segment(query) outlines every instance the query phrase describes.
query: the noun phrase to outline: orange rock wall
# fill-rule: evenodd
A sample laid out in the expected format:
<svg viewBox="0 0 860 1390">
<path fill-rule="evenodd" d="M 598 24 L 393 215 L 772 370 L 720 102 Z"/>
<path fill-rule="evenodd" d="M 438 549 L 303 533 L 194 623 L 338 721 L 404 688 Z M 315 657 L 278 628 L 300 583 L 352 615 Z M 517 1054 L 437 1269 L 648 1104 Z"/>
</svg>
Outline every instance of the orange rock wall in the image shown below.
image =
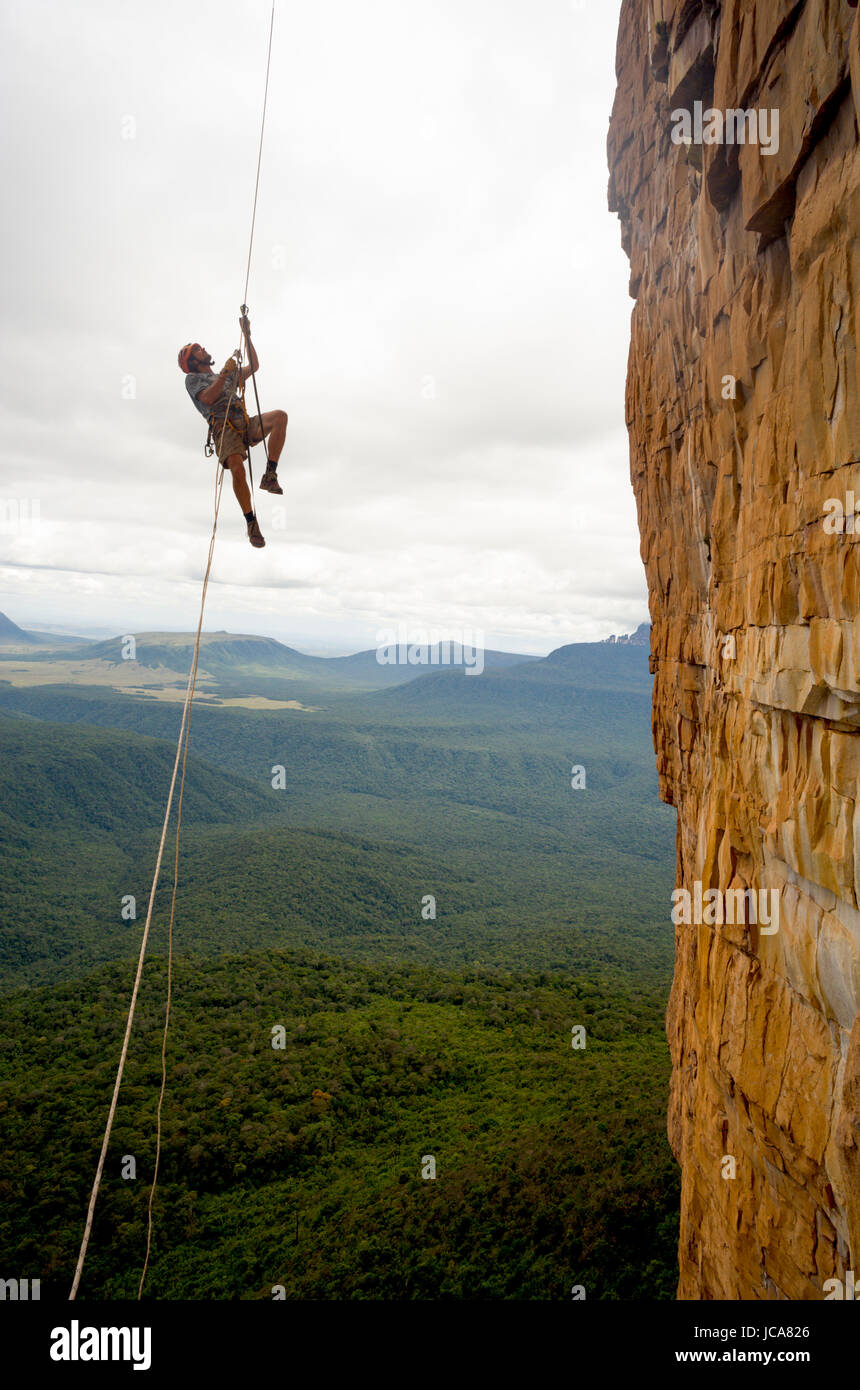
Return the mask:
<svg viewBox="0 0 860 1390">
<path fill-rule="evenodd" d="M 667 1026 L 673 1061 L 668 1135 L 683 1172 L 678 1297 L 686 1299 L 819 1299 L 826 1281 L 860 1269 L 860 531 L 837 529 L 838 507 L 860 508 L 860 11 L 846 0 L 624 0 L 619 28 L 616 96 L 609 132 L 610 199 L 631 264 L 632 325 L 626 403 L 631 465 L 652 614 L 653 727 L 661 794 L 678 812 L 677 882 L 680 887 L 778 889 L 779 931 L 767 935 L 758 923 L 679 925 Z M 779 111 L 779 149 L 765 154 L 761 143 L 674 143 L 672 112 L 707 108 Z"/>
</svg>

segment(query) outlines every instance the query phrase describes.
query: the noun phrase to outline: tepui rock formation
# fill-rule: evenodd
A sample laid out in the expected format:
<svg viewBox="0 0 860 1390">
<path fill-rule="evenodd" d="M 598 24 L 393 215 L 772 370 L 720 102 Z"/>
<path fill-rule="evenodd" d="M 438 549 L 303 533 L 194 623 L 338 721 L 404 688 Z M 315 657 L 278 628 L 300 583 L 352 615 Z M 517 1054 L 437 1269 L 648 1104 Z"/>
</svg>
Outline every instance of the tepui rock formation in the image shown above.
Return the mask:
<svg viewBox="0 0 860 1390">
<path fill-rule="evenodd" d="M 661 797 L 677 808 L 677 882 L 692 908 L 676 908 L 676 964 L 667 1022 L 673 1065 L 668 1136 L 683 1171 L 678 1296 L 685 1299 L 815 1299 L 838 1296 L 851 1269 L 860 1283 L 860 570 L 860 9 L 847 0 L 623 0 L 617 52 L 617 90 L 608 137 L 610 207 L 619 214 L 633 300 L 626 406 L 631 464 L 652 619 L 653 727 Z"/>
</svg>

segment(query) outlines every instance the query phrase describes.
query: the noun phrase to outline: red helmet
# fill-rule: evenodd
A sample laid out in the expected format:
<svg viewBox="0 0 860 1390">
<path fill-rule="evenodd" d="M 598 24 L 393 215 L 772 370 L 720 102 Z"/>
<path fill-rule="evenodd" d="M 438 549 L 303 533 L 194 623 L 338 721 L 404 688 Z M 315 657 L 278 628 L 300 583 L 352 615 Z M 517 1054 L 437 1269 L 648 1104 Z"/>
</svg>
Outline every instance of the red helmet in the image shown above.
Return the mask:
<svg viewBox="0 0 860 1390">
<path fill-rule="evenodd" d="M 204 350 L 199 343 L 190 343 L 182 347 L 178 355 L 178 363 L 182 371 L 187 374 L 192 370 L 191 365 L 191 359 L 194 357 L 206 357 Z"/>
</svg>

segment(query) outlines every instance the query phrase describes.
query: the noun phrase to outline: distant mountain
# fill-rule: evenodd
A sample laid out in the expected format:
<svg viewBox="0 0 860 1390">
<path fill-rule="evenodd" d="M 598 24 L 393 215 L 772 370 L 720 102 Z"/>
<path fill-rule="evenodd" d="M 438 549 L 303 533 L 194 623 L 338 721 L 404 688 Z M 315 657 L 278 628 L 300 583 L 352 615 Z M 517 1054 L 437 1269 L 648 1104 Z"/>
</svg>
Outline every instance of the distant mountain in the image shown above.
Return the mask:
<svg viewBox="0 0 860 1390">
<path fill-rule="evenodd" d="M 35 634 L 23 630 L 4 614 L 0 611 L 0 645 L 8 644 L 37 645 L 41 643 L 42 638 Z"/>
<path fill-rule="evenodd" d="M 632 634 L 626 635 L 613 635 L 604 640 L 603 644 L 646 646 L 650 648 L 650 638 L 651 624 L 642 622 Z"/>
<path fill-rule="evenodd" d="M 463 721 L 483 728 L 503 727 L 508 719 L 559 729 L 559 719 L 592 722 L 603 730 L 616 719 L 631 720 L 645 731 L 650 764 L 650 705 L 652 685 L 647 648 L 630 644 L 585 643 L 564 645 L 542 659 L 529 658 L 510 666 L 489 667 L 481 674 L 469 675 L 461 669 L 379 668 L 412 673 L 386 688 L 358 679 L 351 685 L 343 678 L 334 678 L 326 691 L 318 677 L 281 685 L 281 691 L 321 690 L 328 716 L 318 710 L 300 735 L 291 712 L 247 710 L 247 717 L 237 722 L 238 710 L 199 709 L 195 713 L 195 748 L 214 761 L 241 767 L 241 757 L 262 753 L 262 738 L 270 762 L 280 760 L 278 740 L 290 729 L 289 738 L 310 746 L 321 723 L 329 730 L 358 721 L 357 727 L 381 721 L 457 724 Z M 80 722 L 127 728 L 156 737 L 175 738 L 176 707 L 162 701 L 138 699 L 89 687 L 62 684 L 12 687 L 0 680 L 0 709 L 63 722 Z M 252 684 L 243 667 L 234 678 L 235 686 Z M 314 758 L 341 758 L 330 749 L 316 748 Z M 247 746 L 238 737 L 240 730 L 253 734 Z M 274 689 L 279 683 L 273 674 L 268 682 Z M 267 680 L 260 676 L 255 683 L 262 688 Z"/>
<path fill-rule="evenodd" d="M 400 645 L 383 654 L 395 658 L 390 662 L 381 660 L 377 649 L 371 649 L 344 657 L 326 659 L 328 666 L 347 676 L 363 679 L 363 683 L 378 685 L 384 684 L 403 684 L 431 671 L 464 670 L 476 663 L 474 650 L 467 647 L 465 657 L 461 643 L 443 642 L 427 647 Z M 501 669 L 540 659 L 529 655 L 485 649 L 480 652 L 480 659 L 485 669 Z"/>
<path fill-rule="evenodd" d="M 214 674 L 259 668 L 285 676 L 306 677 L 321 659 L 307 656 L 273 639 L 258 636 L 240 635 L 225 632 L 201 634 L 200 665 Z M 136 663 L 152 668 L 165 667 L 172 670 L 187 670 L 193 654 L 195 636 L 189 633 L 169 633 L 146 632 L 134 634 Z M 106 640 L 89 644 L 80 650 L 80 659 L 105 661 L 116 664 L 128 659 L 126 655 L 127 637 L 117 636 Z M 76 654 L 68 653 L 66 659 Z"/>
<path fill-rule="evenodd" d="M 649 648 L 632 644 L 581 643 L 561 646 L 544 659 L 530 659 L 507 668 L 487 669 L 482 675 L 470 675 L 458 670 L 423 675 L 393 691 L 379 691 L 367 697 L 367 706 L 427 714 L 434 712 L 441 717 L 462 718 L 468 710 L 471 717 L 497 717 L 504 706 L 510 715 L 516 710 L 537 715 L 540 710 L 569 710 L 586 700 L 597 718 L 606 695 L 650 698 L 652 679 L 649 668 Z"/>
<path fill-rule="evenodd" d="M 218 632 L 201 634 L 200 669 L 219 681 L 244 684 L 251 677 L 301 682 L 304 687 L 315 684 L 329 690 L 371 690 L 412 681 L 424 671 L 464 669 L 476 661 L 473 652 L 454 643 L 444 642 L 430 647 L 404 646 L 379 652 L 375 648 L 344 657 L 310 656 L 269 637 Z M 135 662 L 148 668 L 182 672 L 189 668 L 195 642 L 193 634 L 148 632 L 135 635 Z M 64 652 L 64 660 L 103 661 L 118 665 L 125 660 L 127 637 L 117 636 Z M 499 669 L 539 659 L 528 655 L 485 650 L 480 655 L 486 668 Z"/>
<path fill-rule="evenodd" d="M 0 646 L 15 645 L 39 646 L 48 649 L 59 647 L 78 647 L 89 639 L 78 636 L 76 637 L 52 632 L 50 630 L 36 631 L 22 629 L 4 614 L 0 612 Z"/>
<path fill-rule="evenodd" d="M 28 631 L 28 635 L 34 640 L 47 642 L 53 645 L 63 645 L 78 646 L 100 640 L 98 635 L 88 635 L 75 629 L 69 629 L 59 625 L 41 623 L 34 623 Z"/>
<path fill-rule="evenodd" d="M 626 643 L 611 644 L 602 642 L 570 644 L 556 649 L 535 668 L 545 677 L 552 673 L 552 678 L 560 677 L 578 688 L 633 689 L 650 692 L 652 680 L 649 668 L 649 645 Z M 522 671 L 523 679 L 528 677 L 527 671 Z"/>
<path fill-rule="evenodd" d="M 574 643 L 549 655 L 471 675 L 453 669 L 421 674 L 394 687 L 369 691 L 358 683 L 316 703 L 312 711 L 199 705 L 194 709 L 180 889 L 183 941 L 199 949 L 248 949 L 285 940 L 351 954 L 460 964 L 475 961 L 660 972 L 668 969 L 673 945 L 665 910 L 673 873 L 674 813 L 656 797 L 650 717 L 651 685 L 646 648 Z M 127 892 L 145 894 L 181 715 L 178 704 L 89 686 L 6 684 L 0 666 L 0 709 L 32 717 L 0 720 L 0 879 L 15 887 L 15 909 L 0 920 L 0 977 L 43 981 L 127 948 L 120 923 L 102 940 L 104 913 Z M 446 927 L 416 938 L 412 910 L 421 884 L 444 888 Z M 570 786 L 574 763 L 587 768 L 587 794 Z M 285 769 L 284 789 L 272 786 L 273 769 Z"/>
</svg>

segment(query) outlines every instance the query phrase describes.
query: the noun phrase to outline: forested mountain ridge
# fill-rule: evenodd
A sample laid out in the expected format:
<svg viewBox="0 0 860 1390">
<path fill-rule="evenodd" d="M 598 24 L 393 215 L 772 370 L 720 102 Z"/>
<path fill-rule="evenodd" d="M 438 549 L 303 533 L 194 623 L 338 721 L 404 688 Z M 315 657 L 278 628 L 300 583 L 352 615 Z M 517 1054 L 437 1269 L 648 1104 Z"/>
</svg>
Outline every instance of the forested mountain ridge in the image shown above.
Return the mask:
<svg viewBox="0 0 860 1390">
<path fill-rule="evenodd" d="M 176 899 L 174 985 L 162 1167 L 149 1298 L 270 1299 L 276 1286 L 292 1299 L 566 1299 L 577 1282 L 591 1298 L 669 1298 L 674 1287 L 677 1189 L 664 1132 L 666 1053 L 662 1015 L 671 959 L 671 812 L 655 803 L 646 668 L 563 651 L 552 660 L 516 663 L 475 676 L 439 670 L 382 692 L 309 689 L 313 709 L 194 705 Z M 65 1298 L 119 1050 L 182 708 L 148 694 L 50 682 L 50 664 L 48 684 L 0 684 L 1 873 L 7 890 L 0 930 L 0 1241 L 26 1277 L 42 1279 L 43 1298 Z M 84 1296 L 134 1296 L 142 1254 L 166 982 L 164 955 L 174 872 L 171 826 L 132 1042 L 87 1265 Z M 283 695 L 297 686 L 238 664 L 219 687 Z"/>
</svg>

